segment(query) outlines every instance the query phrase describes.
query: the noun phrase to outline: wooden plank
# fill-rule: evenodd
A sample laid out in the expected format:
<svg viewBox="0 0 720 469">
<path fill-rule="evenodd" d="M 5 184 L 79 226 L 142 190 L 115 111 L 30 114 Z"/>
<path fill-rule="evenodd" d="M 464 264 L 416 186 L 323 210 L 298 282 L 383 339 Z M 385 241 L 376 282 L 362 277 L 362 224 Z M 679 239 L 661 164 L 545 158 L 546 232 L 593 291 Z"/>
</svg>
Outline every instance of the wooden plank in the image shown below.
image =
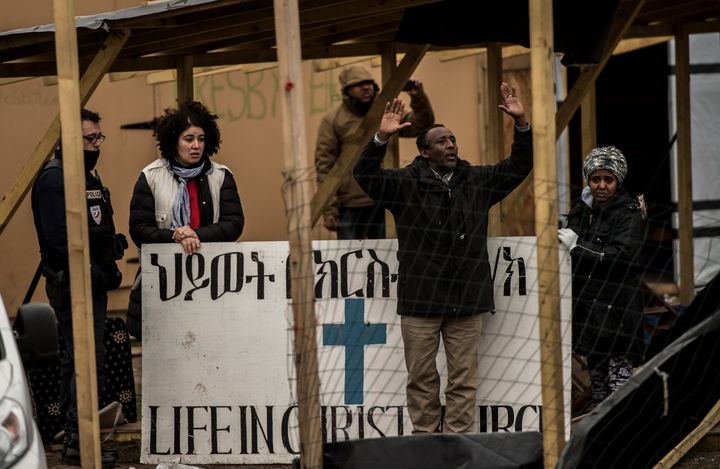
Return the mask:
<svg viewBox="0 0 720 469">
<path fill-rule="evenodd" d="M 560 297 L 557 228 L 558 213 L 555 114 L 553 20 L 552 0 L 532 0 L 530 4 L 531 73 L 533 104 L 533 131 L 535 214 L 535 229 L 537 237 L 539 324 L 543 417 L 542 424 L 544 455 L 544 467 L 548 469 L 555 468 L 564 445 L 565 422 L 564 417 Z"/>
<path fill-rule="evenodd" d="M 634 25 L 629 28 L 625 36 L 629 38 L 651 37 L 670 36 L 675 34 L 676 26 L 673 22 L 655 25 Z M 685 23 L 689 34 L 702 34 L 707 33 L 720 32 L 720 19 L 710 19 L 707 21 L 691 22 Z"/>
<path fill-rule="evenodd" d="M 76 32 L 73 0 L 54 0 L 55 39 L 60 117 L 62 134 L 64 190 L 67 226 L 67 240 L 70 280 L 75 381 L 78 427 L 80 438 L 80 454 L 83 468 L 89 469 L 101 467 L 101 460 L 95 351 L 91 283 L 89 268 L 90 263 L 87 206 L 85 194 L 85 178 L 80 110 L 81 106 Z"/>
<path fill-rule="evenodd" d="M 570 159 L 570 145 L 569 130 L 565 130 L 561 135 L 557 137 L 557 142 L 558 154 L 561 155 L 564 167 L 559 169 L 558 174 L 563 173 L 563 185 L 559 187 L 560 200 L 564 203 L 558 207 L 561 213 L 569 213 L 572 201 L 572 193 Z M 561 84 L 558 90 L 557 100 L 562 100 L 567 94 L 567 80 L 568 76 L 566 67 L 561 67 L 556 60 L 556 73 L 560 75 L 558 79 Z"/>
<path fill-rule="evenodd" d="M 597 146 L 597 134 L 596 89 L 594 81 L 589 87 L 588 93 L 582 101 L 581 110 L 581 166 L 584 161 L 585 156 L 589 154 L 591 150 Z M 583 177 L 583 187 L 585 184 Z"/>
<path fill-rule="evenodd" d="M 499 89 L 502 82 L 503 62 L 503 48 L 497 44 L 490 44 L 486 49 L 485 88 L 481 90 L 485 98 L 485 104 L 481 112 L 485 113 L 484 126 L 485 141 L 480 164 L 495 164 L 504 158 L 504 137 L 503 114 L 499 111 L 500 99 Z M 503 232 L 501 203 L 492 207 L 489 211 L 489 223 L 488 232 L 490 236 L 502 236 Z"/>
<path fill-rule="evenodd" d="M 33 152 L 28 162 L 22 169 L 11 188 L 0 201 L 0 235 L 3 231 L 28 192 L 35 177 L 43 165 L 50 157 L 57 146 L 60 134 L 60 119 L 57 115 Z M 117 31 L 110 34 L 106 42 L 86 70 L 80 82 L 80 93 L 81 105 L 85 104 L 114 60 L 129 36 L 129 31 Z"/>
<path fill-rule="evenodd" d="M 316 330 L 317 326 L 314 310 L 314 281 L 311 238 L 312 225 L 310 207 L 311 181 L 307 176 L 307 169 L 310 165 L 307 153 L 302 64 L 298 0 L 274 0 L 275 20 L 279 74 L 282 88 L 282 97 L 281 101 L 285 163 L 283 191 L 287 217 L 290 251 L 291 285 L 295 361 L 297 377 L 297 391 L 299 422 L 301 468 L 313 468 L 322 469 L 322 443 Z"/>
<path fill-rule="evenodd" d="M 662 459 L 654 466 L 654 469 L 668 469 L 672 467 L 691 449 L 707 434 L 720 423 L 720 401 L 718 401 L 703 419 L 697 427 L 691 432 Z"/>
<path fill-rule="evenodd" d="M 672 39 L 672 36 L 660 36 L 662 37 L 640 38 L 636 38 L 624 39 L 620 41 L 613 52 L 613 56 L 619 55 L 660 44 L 667 42 Z"/>
<path fill-rule="evenodd" d="M 689 305 L 694 296 L 694 257 L 693 234 L 693 213 L 691 126 L 689 34 L 686 27 L 681 26 L 675 37 L 675 68 L 676 90 L 677 152 L 677 186 L 678 208 L 679 267 L 679 295 L 681 304 Z"/>
<path fill-rule="evenodd" d="M 376 99 L 353 137 L 352 142 L 344 147 L 341 155 L 315 194 L 311 202 L 312 210 L 312 224 L 316 224 L 325 207 L 337 191 L 341 184 L 351 176 L 352 169 L 362 148 L 367 144 L 376 129 L 386 102 L 391 100 L 399 94 L 403 86 L 411 76 L 429 48 L 429 45 L 411 47 Z"/>
<path fill-rule="evenodd" d="M 439 52 L 439 61 L 442 62 L 450 61 L 464 58 L 469 56 L 486 54 L 488 47 L 501 47 L 502 51 L 502 58 L 507 59 L 518 55 L 529 54 L 531 49 L 517 45 L 512 45 L 504 46 L 499 43 L 493 43 L 484 48 L 457 49 Z"/>
<path fill-rule="evenodd" d="M 194 99 L 193 61 L 192 56 L 184 56 L 179 58 L 176 67 L 176 76 L 177 96 L 178 102 L 189 101 Z"/>
<path fill-rule="evenodd" d="M 560 135 L 580 105 L 590 86 L 594 83 L 620 41 L 646 0 L 621 0 L 608 38 L 608 44 L 602 57 L 598 64 L 584 67 L 564 101 L 558 110 L 556 116 L 556 136 Z"/>
<path fill-rule="evenodd" d="M 387 82 L 390 78 L 397 67 L 397 57 L 395 43 L 388 43 L 384 48 L 381 58 L 381 64 L 382 82 L 384 87 Z M 400 159 L 399 152 L 399 139 L 397 135 L 393 135 L 387 145 L 387 149 L 384 161 L 384 166 L 391 168 L 399 168 L 399 163 Z M 385 210 L 385 220 L 386 224 L 385 233 L 385 238 L 397 238 L 397 232 L 394 217 L 390 211 Z"/>
<path fill-rule="evenodd" d="M 209 22 L 200 17 L 193 23 L 184 23 L 175 27 L 158 30 L 154 29 L 148 32 L 136 34 L 131 44 L 128 44 L 127 52 L 131 54 L 144 55 L 158 52 L 181 45 L 186 46 L 209 44 L 217 40 L 233 39 L 237 42 L 241 42 L 243 37 L 266 33 L 272 38 L 273 24 L 272 12 L 268 9 L 257 8 L 248 11 L 220 18 L 213 16 Z M 372 16 L 400 11 L 406 8 L 427 3 L 434 3 L 439 0 L 395 0 L 391 2 L 368 2 L 364 0 L 358 0 L 339 2 L 329 2 L 325 0 L 309 0 L 303 2 L 301 22 L 303 31 L 315 25 L 324 25 L 330 19 L 337 25 L 368 18 L 368 25 L 372 27 Z"/>
</svg>

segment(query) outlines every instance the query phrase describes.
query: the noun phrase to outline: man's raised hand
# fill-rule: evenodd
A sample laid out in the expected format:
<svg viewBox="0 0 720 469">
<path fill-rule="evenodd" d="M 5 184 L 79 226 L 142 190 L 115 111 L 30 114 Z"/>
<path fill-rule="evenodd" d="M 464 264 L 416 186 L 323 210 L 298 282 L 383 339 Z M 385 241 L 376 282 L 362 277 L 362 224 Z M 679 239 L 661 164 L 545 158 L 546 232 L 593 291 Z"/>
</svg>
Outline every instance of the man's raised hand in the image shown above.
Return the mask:
<svg viewBox="0 0 720 469">
<path fill-rule="evenodd" d="M 527 124 L 524 114 L 524 109 L 520 101 L 517 97 L 515 88 L 503 82 L 500 87 L 500 91 L 503 103 L 497 107 L 512 117 L 515 121 L 516 125 L 523 126 Z"/>
<path fill-rule="evenodd" d="M 402 129 L 411 125 L 411 122 L 401 122 L 404 112 L 404 102 L 395 97 L 391 102 L 386 103 L 382 118 L 378 132 L 378 136 L 381 140 L 386 141 L 394 134 L 398 132 Z"/>
</svg>

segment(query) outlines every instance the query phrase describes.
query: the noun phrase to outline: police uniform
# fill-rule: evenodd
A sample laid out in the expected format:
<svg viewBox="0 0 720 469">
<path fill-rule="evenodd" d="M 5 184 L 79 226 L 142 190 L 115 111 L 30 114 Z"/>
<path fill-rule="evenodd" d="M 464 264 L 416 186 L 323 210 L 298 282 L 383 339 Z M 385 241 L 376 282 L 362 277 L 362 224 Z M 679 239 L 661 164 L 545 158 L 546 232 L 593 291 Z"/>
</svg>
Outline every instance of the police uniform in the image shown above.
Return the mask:
<svg viewBox="0 0 720 469">
<path fill-rule="evenodd" d="M 67 228 L 65 214 L 64 184 L 61 155 L 58 150 L 55 159 L 48 162 L 39 174 L 33 186 L 31 199 L 34 221 L 40 247 L 42 273 L 46 280 L 46 292 L 51 305 L 54 309 L 58 320 L 59 329 L 65 344 L 61 360 L 61 378 L 60 401 L 61 412 L 65 415 L 65 432 L 77 433 L 77 403 L 74 376 L 74 366 L 67 242 Z M 122 243 L 122 235 L 116 236 L 112 215 L 112 208 L 108 191 L 97 176 L 90 173 L 91 168 L 86 168 L 85 174 L 88 227 L 91 267 L 93 320 L 95 339 L 96 370 L 98 383 L 98 396 L 102 399 L 105 378 L 104 369 L 105 356 L 104 327 L 107 310 L 107 291 L 118 288 L 122 277 L 115 261 L 121 258 L 127 243 Z"/>
</svg>

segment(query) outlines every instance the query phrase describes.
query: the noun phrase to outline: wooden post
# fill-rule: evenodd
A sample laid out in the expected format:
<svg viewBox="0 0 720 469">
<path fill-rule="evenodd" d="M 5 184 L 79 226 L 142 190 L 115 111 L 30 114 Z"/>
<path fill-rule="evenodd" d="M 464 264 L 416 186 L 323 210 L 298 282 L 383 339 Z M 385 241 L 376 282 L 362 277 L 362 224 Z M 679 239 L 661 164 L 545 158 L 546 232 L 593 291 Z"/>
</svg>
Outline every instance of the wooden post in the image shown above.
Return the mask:
<svg viewBox="0 0 720 469">
<path fill-rule="evenodd" d="M 589 87 L 587 94 L 582 100 L 581 109 L 581 158 L 583 163 L 585 158 L 597 145 L 597 130 L 596 107 L 596 89 L 594 81 Z"/>
<path fill-rule="evenodd" d="M 193 61 L 192 56 L 187 55 L 178 58 L 176 66 L 176 75 L 177 95 L 178 103 L 194 99 Z"/>
<path fill-rule="evenodd" d="M 531 73 L 533 102 L 533 136 L 535 212 L 535 229 L 537 240 L 539 315 L 539 324 L 543 415 L 542 426 L 544 453 L 544 467 L 549 469 L 555 467 L 564 445 L 564 421 L 560 300 L 558 248 L 557 232 L 558 228 L 557 166 L 555 124 L 555 99 L 553 79 L 554 57 L 552 0 L 530 0 L 530 14 Z"/>
<path fill-rule="evenodd" d="M 687 26 L 683 25 L 679 29 L 675 37 L 676 112 L 677 130 L 677 179 L 679 251 L 679 289 L 681 305 L 689 305 L 694 297 L 694 267 L 692 169 L 690 89 L 689 50 L 689 38 Z"/>
<path fill-rule="evenodd" d="M 502 47 L 496 43 L 492 43 L 487 46 L 486 56 L 487 60 L 485 87 L 482 91 L 485 96 L 486 105 L 484 106 L 485 120 L 485 133 L 486 139 L 481 163 L 490 165 L 499 162 L 504 156 L 504 138 L 503 115 L 498 107 L 500 103 L 500 86 L 502 79 L 503 60 L 502 55 Z M 489 236 L 502 236 L 503 232 L 502 225 L 502 202 L 493 206 L 489 212 L 489 223 L 488 232 Z"/>
<path fill-rule="evenodd" d="M 31 155 L 30 160 L 22 169 L 11 188 L 0 201 L 0 235 L 2 233 L 29 190 L 34 179 L 44 163 L 48 160 L 57 146 L 60 135 L 60 116 L 58 113 Z M 85 104 L 119 53 L 129 36 L 129 31 L 113 31 L 110 35 L 85 72 L 80 81 L 80 91 L 81 105 Z"/>
<path fill-rule="evenodd" d="M 98 398 L 96 374 L 95 346 L 89 265 L 90 265 L 87 211 L 85 192 L 85 177 L 80 110 L 79 72 L 74 11 L 74 0 L 54 0 L 55 38 L 63 159 L 64 191 L 66 210 L 68 250 L 71 293 L 72 323 L 78 420 L 82 467 L 88 469 L 101 467 L 99 431 Z"/>
<path fill-rule="evenodd" d="M 290 249 L 292 303 L 294 322 L 293 326 L 299 420 L 301 468 L 322 468 L 322 445 L 320 411 L 316 326 L 314 310 L 314 280 L 311 239 L 311 184 L 307 153 L 301 53 L 298 0 L 274 0 L 274 6 L 277 52 L 282 99 L 282 114 L 285 163 L 283 191 L 286 208 Z"/>
<path fill-rule="evenodd" d="M 560 195 L 559 199 L 562 203 L 559 209 L 563 213 L 569 213 L 572 202 L 572 188 L 571 179 L 570 156 L 569 130 L 565 130 L 557 137 L 558 147 L 558 153 L 562 155 L 563 168 L 560 168 L 559 172 L 562 171 L 563 175 L 563 186 L 559 188 L 561 197 Z M 563 100 L 567 94 L 568 90 L 567 81 L 567 69 L 558 65 L 556 61 L 556 70 L 559 70 L 561 77 L 559 80 L 561 84 L 560 90 L 561 96 L 558 96 L 558 101 Z"/>
<path fill-rule="evenodd" d="M 381 59 L 382 81 L 384 87 L 397 67 L 397 63 L 396 48 L 394 43 L 387 43 L 383 48 Z M 399 141 L 397 135 L 393 135 L 388 143 L 386 155 L 384 161 L 385 167 L 395 168 L 399 168 Z M 397 236 L 395 221 L 393 216 L 390 211 L 385 210 L 385 220 L 386 224 L 385 233 L 385 238 L 396 238 Z"/>
</svg>

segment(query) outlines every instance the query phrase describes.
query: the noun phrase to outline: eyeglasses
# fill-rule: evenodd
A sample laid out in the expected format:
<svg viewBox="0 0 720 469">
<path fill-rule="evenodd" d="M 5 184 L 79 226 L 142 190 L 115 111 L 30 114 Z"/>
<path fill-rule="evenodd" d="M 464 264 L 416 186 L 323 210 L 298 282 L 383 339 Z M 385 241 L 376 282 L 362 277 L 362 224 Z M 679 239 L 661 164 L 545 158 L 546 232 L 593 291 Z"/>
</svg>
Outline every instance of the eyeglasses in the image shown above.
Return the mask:
<svg viewBox="0 0 720 469">
<path fill-rule="evenodd" d="M 83 135 L 83 139 L 87 142 L 93 144 L 97 142 L 98 142 L 102 143 L 105 139 L 106 138 L 104 134 L 100 133 L 98 134 Z"/>
</svg>

